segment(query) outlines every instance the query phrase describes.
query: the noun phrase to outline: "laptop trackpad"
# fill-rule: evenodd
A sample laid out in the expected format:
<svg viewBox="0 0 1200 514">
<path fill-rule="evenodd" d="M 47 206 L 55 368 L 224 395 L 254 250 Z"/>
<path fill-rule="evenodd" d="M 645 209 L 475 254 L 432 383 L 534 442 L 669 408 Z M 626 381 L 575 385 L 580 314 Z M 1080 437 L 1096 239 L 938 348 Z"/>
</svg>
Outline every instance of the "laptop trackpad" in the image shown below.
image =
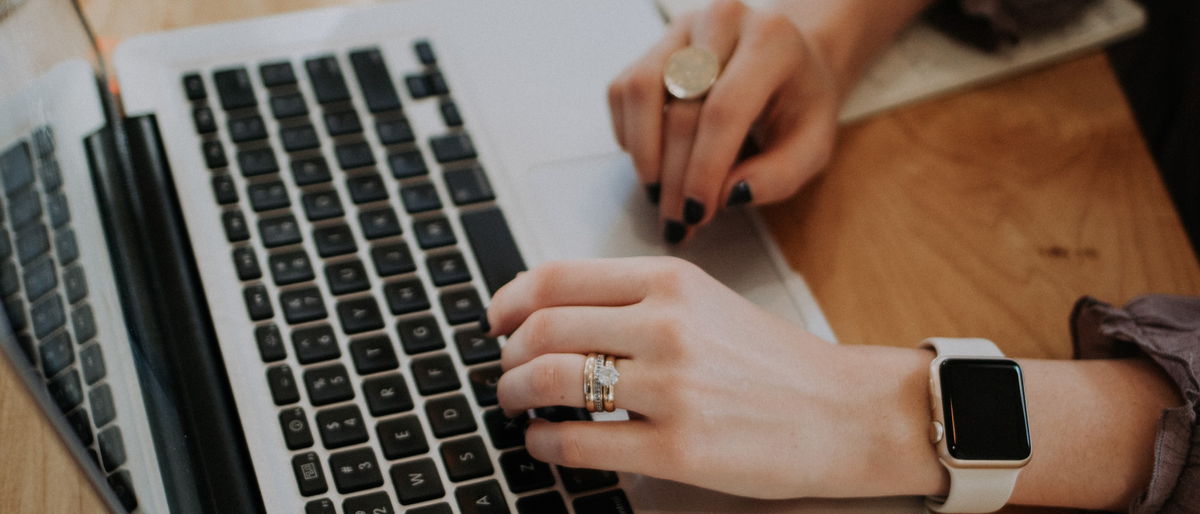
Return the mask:
<svg viewBox="0 0 1200 514">
<path fill-rule="evenodd" d="M 749 216 L 740 210 L 721 212 L 711 224 L 699 230 L 691 240 L 674 248 L 663 241 L 656 207 L 649 203 L 637 179 L 630 158 L 622 152 L 598 156 L 546 164 L 534 167 L 526 177 L 537 209 L 530 212 L 537 220 L 539 242 L 549 259 L 673 255 L 693 262 L 726 285 L 751 301 L 802 327 L 803 317 L 785 285 L 785 280 L 773 264 L 766 246 Z"/>
</svg>

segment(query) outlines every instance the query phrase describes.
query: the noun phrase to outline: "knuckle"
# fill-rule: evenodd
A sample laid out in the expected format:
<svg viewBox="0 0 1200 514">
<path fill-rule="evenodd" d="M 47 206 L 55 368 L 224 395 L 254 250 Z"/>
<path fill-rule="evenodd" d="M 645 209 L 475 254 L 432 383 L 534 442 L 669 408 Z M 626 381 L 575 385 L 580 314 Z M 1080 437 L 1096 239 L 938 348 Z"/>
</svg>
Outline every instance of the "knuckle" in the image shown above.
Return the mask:
<svg viewBox="0 0 1200 514">
<path fill-rule="evenodd" d="M 648 68 L 643 68 L 636 71 L 628 78 L 628 82 L 625 91 L 628 95 L 632 103 L 643 104 L 647 103 L 652 99 L 658 88 L 662 87 L 659 83 L 661 79 L 659 74 Z"/>
<path fill-rule="evenodd" d="M 710 21 L 721 22 L 725 22 L 739 17 L 747 11 L 747 6 L 739 0 L 716 0 L 711 4 L 707 13 Z"/>
<path fill-rule="evenodd" d="M 527 328 L 525 328 L 525 343 L 526 351 L 535 355 L 542 354 L 552 344 L 551 337 L 553 327 L 552 314 L 548 311 L 544 309 L 536 311 L 529 316 L 526 321 Z"/>
<path fill-rule="evenodd" d="M 560 464 L 569 467 L 586 467 L 587 455 L 582 434 L 578 431 L 572 430 L 560 430 L 557 437 L 550 442 L 548 450 L 553 456 L 555 461 Z"/>
<path fill-rule="evenodd" d="M 706 126 L 715 127 L 728 127 L 738 114 L 738 107 L 737 102 L 731 100 L 725 95 L 719 95 L 720 91 L 713 91 L 708 98 L 703 104 L 700 117 Z"/>
<path fill-rule="evenodd" d="M 540 305 L 552 298 L 554 285 L 559 282 L 565 271 L 566 265 L 558 261 L 551 261 L 540 265 L 530 272 L 531 278 L 534 284 L 532 293 L 535 301 Z"/>
<path fill-rule="evenodd" d="M 535 391 L 554 391 L 558 389 L 561 374 L 559 369 L 551 363 L 544 360 L 539 360 L 536 365 L 531 371 L 529 382 L 530 388 Z"/>
<path fill-rule="evenodd" d="M 767 13 L 758 18 L 756 23 L 758 30 L 764 38 L 775 39 L 795 31 L 794 25 L 783 13 Z"/>
</svg>

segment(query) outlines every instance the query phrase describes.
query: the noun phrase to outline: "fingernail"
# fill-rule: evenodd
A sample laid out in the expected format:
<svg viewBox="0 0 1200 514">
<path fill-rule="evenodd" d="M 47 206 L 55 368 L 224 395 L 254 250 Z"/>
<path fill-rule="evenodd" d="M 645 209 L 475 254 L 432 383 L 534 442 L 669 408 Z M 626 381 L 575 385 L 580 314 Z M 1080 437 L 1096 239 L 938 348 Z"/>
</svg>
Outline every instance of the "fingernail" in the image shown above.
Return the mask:
<svg viewBox="0 0 1200 514">
<path fill-rule="evenodd" d="M 666 221 L 664 232 L 664 239 L 671 244 L 677 244 L 683 240 L 686 235 L 686 228 L 681 222 L 673 221 Z"/>
<path fill-rule="evenodd" d="M 657 206 L 660 202 L 661 190 L 661 183 L 654 183 L 652 184 L 647 184 L 645 187 L 645 192 L 649 201 L 653 204 Z"/>
<path fill-rule="evenodd" d="M 688 198 L 685 203 L 684 216 L 684 220 L 687 224 L 692 225 L 699 223 L 705 217 L 705 206 L 698 201 L 692 198 Z"/>
<path fill-rule="evenodd" d="M 734 207 L 749 204 L 753 199 L 750 186 L 746 181 L 739 181 L 732 189 L 727 201 L 727 207 Z"/>
<path fill-rule="evenodd" d="M 488 318 L 488 313 L 486 308 L 479 318 L 479 329 L 481 333 L 485 335 L 489 333 L 491 329 L 490 324 Z"/>
</svg>

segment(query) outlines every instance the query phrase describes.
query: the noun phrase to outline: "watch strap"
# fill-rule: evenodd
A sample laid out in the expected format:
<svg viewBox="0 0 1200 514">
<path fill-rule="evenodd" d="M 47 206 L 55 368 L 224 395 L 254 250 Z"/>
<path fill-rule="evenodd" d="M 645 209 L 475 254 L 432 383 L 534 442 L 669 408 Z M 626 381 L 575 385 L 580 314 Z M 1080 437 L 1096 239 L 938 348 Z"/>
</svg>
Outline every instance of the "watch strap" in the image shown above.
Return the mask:
<svg viewBox="0 0 1200 514">
<path fill-rule="evenodd" d="M 926 506 L 931 512 L 946 513 L 989 513 L 999 510 L 1008 502 L 1021 468 L 998 469 L 953 468 L 942 461 L 943 465 L 949 472 L 951 478 L 949 494 L 945 497 L 926 497 Z"/>
<path fill-rule="evenodd" d="M 921 343 L 920 348 L 934 349 L 938 356 L 959 357 L 1004 357 L 1004 355 L 991 340 L 980 338 L 949 338 L 935 337 L 926 339 Z"/>
</svg>

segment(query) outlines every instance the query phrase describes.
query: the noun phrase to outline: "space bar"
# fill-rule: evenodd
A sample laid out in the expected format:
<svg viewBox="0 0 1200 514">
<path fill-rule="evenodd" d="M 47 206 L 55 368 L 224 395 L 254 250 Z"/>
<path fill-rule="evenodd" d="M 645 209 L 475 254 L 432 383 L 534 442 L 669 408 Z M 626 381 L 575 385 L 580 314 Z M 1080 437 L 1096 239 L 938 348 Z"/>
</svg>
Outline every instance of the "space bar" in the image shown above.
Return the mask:
<svg viewBox="0 0 1200 514">
<path fill-rule="evenodd" d="M 498 208 L 494 207 L 461 215 L 462 225 L 470 242 L 479 267 L 491 295 L 513 279 L 519 273 L 527 269 L 503 215 Z"/>
</svg>

